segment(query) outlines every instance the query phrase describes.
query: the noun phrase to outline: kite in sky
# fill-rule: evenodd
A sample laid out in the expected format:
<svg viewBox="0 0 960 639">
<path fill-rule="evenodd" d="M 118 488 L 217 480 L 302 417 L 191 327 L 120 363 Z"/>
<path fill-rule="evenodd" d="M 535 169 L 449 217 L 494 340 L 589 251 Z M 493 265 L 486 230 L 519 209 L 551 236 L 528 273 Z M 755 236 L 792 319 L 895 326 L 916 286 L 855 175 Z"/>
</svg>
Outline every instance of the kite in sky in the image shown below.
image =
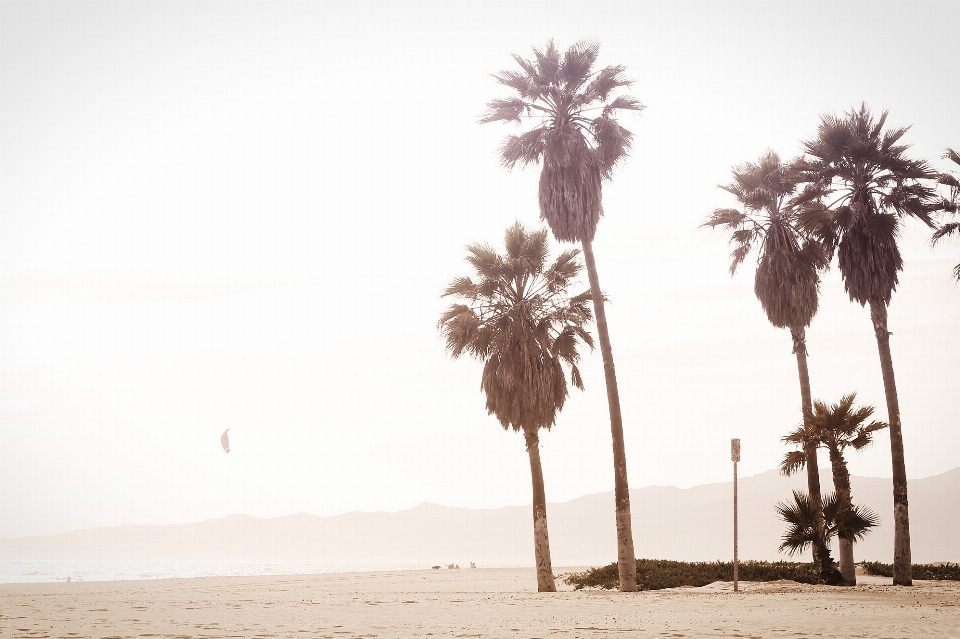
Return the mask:
<svg viewBox="0 0 960 639">
<path fill-rule="evenodd" d="M 229 429 L 226 429 L 221 436 L 220 440 L 223 448 L 226 453 L 230 452 L 228 433 Z"/>
</svg>

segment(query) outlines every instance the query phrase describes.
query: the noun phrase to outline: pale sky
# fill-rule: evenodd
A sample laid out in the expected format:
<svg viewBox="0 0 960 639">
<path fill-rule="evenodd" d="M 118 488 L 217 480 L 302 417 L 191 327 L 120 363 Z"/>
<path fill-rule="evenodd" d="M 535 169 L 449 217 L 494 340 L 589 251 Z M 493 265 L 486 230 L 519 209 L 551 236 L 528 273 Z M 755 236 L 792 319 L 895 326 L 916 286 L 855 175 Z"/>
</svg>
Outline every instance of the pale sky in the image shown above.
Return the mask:
<svg viewBox="0 0 960 639">
<path fill-rule="evenodd" d="M 912 154 L 945 169 L 943 149 L 960 146 L 955 45 L 960 6 L 952 2 L 707 3 L 404 2 L 350 3 L 0 3 L 0 537 L 61 532 L 89 526 L 197 521 L 233 513 L 269 516 L 406 509 L 425 501 L 479 509 L 531 502 L 529 467 L 521 435 L 503 430 L 484 408 L 478 361 L 450 361 L 436 330 L 445 283 L 469 271 L 463 246 L 479 240 L 499 244 L 508 224 L 538 227 L 537 168 L 509 173 L 498 166 L 497 147 L 514 126 L 476 124 L 488 100 L 509 94 L 489 76 L 553 37 L 562 49 L 584 37 L 602 41 L 599 65 L 624 64 L 646 111 L 621 119 L 636 137 L 632 156 L 608 183 L 595 247 L 619 379 L 631 487 L 729 481 L 729 438 L 742 438 L 742 476 L 775 468 L 786 449 L 778 439 L 799 422 L 799 389 L 789 333 L 770 326 L 753 292 L 752 262 L 730 279 L 725 236 L 699 226 L 712 209 L 735 204 L 717 185 L 729 183 L 731 165 L 756 159 L 768 148 L 792 158 L 815 133 L 820 114 L 843 112 L 865 101 L 894 126 L 911 125 Z M 960 286 L 950 275 L 960 256 L 956 241 L 931 249 L 928 229 L 910 221 L 901 242 L 907 265 L 889 311 L 909 478 L 936 475 L 960 465 Z M 868 311 L 848 301 L 836 269 L 825 277 L 819 314 L 808 332 L 813 395 L 832 403 L 851 390 L 886 419 L 878 356 Z M 549 502 L 613 489 L 612 454 L 600 351 L 583 364 L 586 393 L 575 390 L 541 450 Z M 849 456 L 853 474 L 890 477 L 889 441 L 884 430 L 873 449 Z M 233 452 L 220 449 L 220 432 L 229 427 Z"/>
</svg>

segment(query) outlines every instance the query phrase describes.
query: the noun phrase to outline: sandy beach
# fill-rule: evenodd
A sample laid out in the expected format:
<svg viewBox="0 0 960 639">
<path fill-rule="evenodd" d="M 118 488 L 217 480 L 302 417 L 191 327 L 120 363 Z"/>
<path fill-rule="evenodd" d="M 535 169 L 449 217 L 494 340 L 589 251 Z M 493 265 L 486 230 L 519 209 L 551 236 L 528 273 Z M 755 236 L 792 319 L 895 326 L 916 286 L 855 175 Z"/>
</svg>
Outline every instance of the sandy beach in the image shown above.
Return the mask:
<svg viewBox="0 0 960 639">
<path fill-rule="evenodd" d="M 960 582 L 918 582 L 913 588 L 893 587 L 888 578 L 864 577 L 855 589 L 803 585 L 792 582 L 741 583 L 742 593 L 733 593 L 731 583 L 716 583 L 708 586 L 637 593 L 574 591 L 567 585 L 559 593 L 537 594 L 533 569 L 479 569 L 349 573 L 302 576 L 244 577 L 0 585 L 0 637 L 425 637 L 742 637 L 933 638 L 960 637 Z"/>
</svg>

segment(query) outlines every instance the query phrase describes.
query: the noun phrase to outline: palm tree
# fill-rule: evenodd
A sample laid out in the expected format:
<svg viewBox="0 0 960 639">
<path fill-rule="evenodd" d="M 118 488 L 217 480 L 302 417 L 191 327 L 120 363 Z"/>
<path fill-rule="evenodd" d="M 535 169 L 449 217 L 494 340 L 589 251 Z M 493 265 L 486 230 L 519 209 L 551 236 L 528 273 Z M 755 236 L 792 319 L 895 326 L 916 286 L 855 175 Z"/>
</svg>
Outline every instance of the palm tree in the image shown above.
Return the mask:
<svg viewBox="0 0 960 639">
<path fill-rule="evenodd" d="M 819 271 L 827 265 L 820 245 L 799 233 L 795 210 L 789 206 L 789 199 L 796 191 L 798 179 L 788 164 L 783 163 L 776 153 L 768 151 L 755 163 L 745 163 L 733 168 L 734 183 L 719 187 L 732 194 L 742 206 L 743 210 L 729 208 L 715 209 L 703 226 L 720 227 L 730 232 L 735 248 L 731 255 L 730 271 L 732 276 L 754 248 L 759 248 L 754 290 L 770 322 L 777 328 L 790 328 L 798 368 L 802 409 L 804 414 L 811 410 L 812 404 L 808 367 L 805 330 L 817 312 L 820 279 Z M 806 449 L 808 490 L 817 520 L 822 520 L 821 492 L 815 445 L 812 441 Z M 829 551 L 821 555 L 821 549 L 827 548 L 825 540 L 821 539 L 811 545 L 815 561 L 825 576 L 833 569 Z M 824 531 L 822 522 L 811 530 Z"/>
<path fill-rule="evenodd" d="M 568 292 L 582 268 L 576 249 L 564 252 L 552 264 L 548 264 L 547 231 L 528 232 L 517 222 L 505 235 L 505 255 L 500 255 L 488 245 L 474 244 L 467 247 L 467 260 L 476 272 L 477 281 L 465 276 L 454 279 L 442 294 L 459 300 L 443 313 L 438 325 L 453 359 L 468 354 L 484 362 L 481 387 L 485 394 L 488 413 L 495 415 L 504 428 L 523 432 L 530 463 L 533 491 L 534 536 L 538 591 L 556 591 L 550 556 L 544 485 L 539 450 L 538 430 L 552 426 L 568 395 L 564 365 L 570 369 L 570 382 L 583 390 L 582 378 L 578 367 L 580 343 L 593 347 L 593 340 L 584 327 L 593 317 L 589 307 L 590 291 L 571 296 Z"/>
<path fill-rule="evenodd" d="M 856 585 L 856 579 L 853 553 L 854 531 L 845 525 L 852 511 L 850 477 L 843 451 L 849 447 L 859 450 L 873 443 L 873 432 L 887 428 L 887 423 L 875 421 L 864 423 L 874 412 L 872 405 L 853 410 L 856 392 L 843 396 L 839 403 L 830 406 L 819 400 L 815 402 L 813 410 L 807 413 L 803 425 L 783 438 L 783 441 L 801 445 L 804 449 L 787 453 L 780 468 L 782 474 L 789 475 L 803 467 L 807 462 L 807 450 L 812 443 L 815 447 L 823 444 L 829 450 L 835 492 L 839 498 L 837 518 L 838 528 L 840 571 L 846 585 Z"/>
<path fill-rule="evenodd" d="M 793 491 L 793 503 L 778 503 L 775 507 L 780 518 L 789 525 L 783 536 L 780 551 L 786 550 L 791 556 L 804 550 L 808 545 L 813 546 L 822 543 L 822 538 L 828 541 L 842 532 L 859 541 L 868 534 L 871 528 L 879 524 L 879 520 L 875 513 L 867 507 L 850 505 L 849 496 L 838 492 L 830 493 L 823 497 L 822 505 L 823 525 L 819 523 L 816 516 L 817 510 L 813 501 L 807 494 L 801 491 Z M 839 585 L 845 581 L 843 575 L 833 569 L 823 582 L 833 585 Z M 821 553 L 830 552 L 825 544 L 821 549 Z"/>
<path fill-rule="evenodd" d="M 625 94 L 609 100 L 610 93 L 631 85 L 622 66 L 608 66 L 594 73 L 593 68 L 600 46 L 598 42 L 580 41 L 561 54 L 551 39 L 544 50 L 535 49 L 532 61 L 513 54 L 521 70 L 505 70 L 492 75 L 499 83 L 516 91 L 517 97 L 492 100 L 480 123 L 505 122 L 523 123 L 524 116 L 536 124 L 521 135 L 508 135 L 500 149 L 504 168 L 542 163 L 539 187 L 540 212 L 558 241 L 581 242 L 591 288 L 604 367 L 611 426 L 615 476 L 615 493 L 620 591 L 635 591 L 637 587 L 628 480 L 619 395 L 603 300 L 592 245 L 602 208 L 602 182 L 611 177 L 614 167 L 628 155 L 633 135 L 618 123 L 614 116 L 620 111 L 641 111 L 644 105 Z"/>
<path fill-rule="evenodd" d="M 831 249 L 837 248 L 839 267 L 850 299 L 869 306 L 878 346 L 888 412 L 892 461 L 894 516 L 894 585 L 912 585 L 907 487 L 900 414 L 887 325 L 887 309 L 904 263 L 896 242 L 903 219 L 910 215 L 933 227 L 930 214 L 940 206 L 931 182 L 938 176 L 925 162 L 908 158 L 905 154 L 909 146 L 898 143 L 910 127 L 883 131 L 887 116 L 885 111 L 877 122 L 865 104 L 841 117 L 822 115 L 817 138 L 804 142 L 806 155 L 797 165 L 807 186 L 795 202 L 803 206 L 806 225 L 817 230 Z"/>
<path fill-rule="evenodd" d="M 950 194 L 948 198 L 943 198 L 941 207 L 944 212 L 955 214 L 960 213 L 960 181 L 957 176 L 945 172 L 940 174 L 939 180 L 941 184 L 948 186 Z M 960 237 L 960 221 L 952 221 L 944 224 L 933 233 L 932 244 L 938 243 L 941 239 L 953 235 Z M 960 155 L 955 150 L 947 148 L 943 158 L 949 159 L 960 166 Z M 954 277 L 960 281 L 960 263 L 953 268 Z"/>
</svg>

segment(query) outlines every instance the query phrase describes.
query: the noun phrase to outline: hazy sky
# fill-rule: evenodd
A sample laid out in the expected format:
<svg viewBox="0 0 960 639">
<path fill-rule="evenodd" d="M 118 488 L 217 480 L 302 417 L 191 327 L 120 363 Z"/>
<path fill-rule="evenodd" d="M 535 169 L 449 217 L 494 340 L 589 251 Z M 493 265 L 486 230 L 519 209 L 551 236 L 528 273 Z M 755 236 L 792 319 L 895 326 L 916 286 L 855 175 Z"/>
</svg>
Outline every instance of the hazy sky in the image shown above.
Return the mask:
<svg viewBox="0 0 960 639">
<path fill-rule="evenodd" d="M 599 65 L 624 64 L 646 111 L 622 118 L 636 136 L 633 155 L 605 188 L 605 211 L 594 242 L 620 381 L 630 485 L 693 485 L 730 478 L 729 438 L 743 439 L 742 475 L 773 469 L 786 449 L 778 439 L 799 422 L 799 391 L 790 335 L 769 325 L 752 291 L 752 263 L 730 279 L 725 236 L 698 226 L 712 209 L 734 204 L 716 185 L 730 182 L 730 167 L 772 149 L 789 159 L 815 134 L 820 115 L 867 103 L 895 126 L 911 124 L 912 153 L 944 169 L 943 148 L 960 146 L 956 3 L 802 2 L 688 3 L 408 2 L 350 3 L 0 3 L 0 536 L 49 533 L 96 525 L 187 522 L 238 512 L 264 516 L 408 508 L 424 501 L 477 508 L 530 503 L 529 467 L 522 439 L 485 413 L 478 362 L 448 360 L 436 329 L 445 283 L 468 271 L 463 246 L 476 240 L 498 243 L 513 220 L 537 227 L 536 170 L 505 172 L 496 151 L 513 126 L 476 124 L 487 100 L 509 94 L 489 76 L 553 37 L 562 49 L 583 37 L 602 41 Z M 907 265 L 889 311 L 909 477 L 931 476 L 960 465 L 960 287 L 949 273 L 960 257 L 956 241 L 932 250 L 922 224 L 909 223 L 901 241 Z M 887 418 L 870 312 L 848 301 L 836 270 L 824 280 L 820 312 L 808 333 L 813 395 L 833 403 L 851 390 Z M 609 425 L 599 351 L 583 366 L 587 391 L 573 394 L 553 430 L 541 438 L 548 501 L 613 489 Z M 890 477 L 889 441 L 884 430 L 873 449 L 849 456 L 853 474 Z M 218 437 L 229 427 L 233 452 L 224 454 Z"/>
</svg>

